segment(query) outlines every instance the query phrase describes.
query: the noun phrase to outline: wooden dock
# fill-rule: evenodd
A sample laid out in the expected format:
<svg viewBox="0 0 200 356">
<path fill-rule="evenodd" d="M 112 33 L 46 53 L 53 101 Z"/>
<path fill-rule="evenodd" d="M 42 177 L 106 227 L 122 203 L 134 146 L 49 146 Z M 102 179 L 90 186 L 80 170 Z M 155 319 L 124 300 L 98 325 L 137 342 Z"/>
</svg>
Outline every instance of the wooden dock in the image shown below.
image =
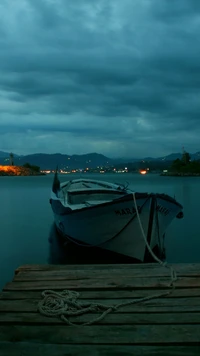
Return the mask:
<svg viewBox="0 0 200 356">
<path fill-rule="evenodd" d="M 99 315 L 95 312 L 72 318 L 79 326 L 68 326 L 58 317 L 49 318 L 38 313 L 38 304 L 42 299 L 41 292 L 47 289 L 58 291 L 66 289 L 80 292 L 80 301 L 100 303 L 108 305 L 113 305 L 139 298 L 167 292 L 169 288 L 170 277 L 169 270 L 156 264 L 140 264 L 136 265 L 29 265 L 19 267 L 16 271 L 13 281 L 6 285 L 0 295 L 0 355 L 5 356 L 68 356 L 89 356 L 111 355 L 116 356 L 138 355 L 146 356 L 163 355 L 167 356 L 200 355 L 200 264 L 182 264 L 172 265 L 177 272 L 178 279 L 175 283 L 175 288 L 171 294 L 158 298 L 123 307 L 113 311 L 97 324 L 82 327 L 81 323 L 86 322 Z"/>
</svg>

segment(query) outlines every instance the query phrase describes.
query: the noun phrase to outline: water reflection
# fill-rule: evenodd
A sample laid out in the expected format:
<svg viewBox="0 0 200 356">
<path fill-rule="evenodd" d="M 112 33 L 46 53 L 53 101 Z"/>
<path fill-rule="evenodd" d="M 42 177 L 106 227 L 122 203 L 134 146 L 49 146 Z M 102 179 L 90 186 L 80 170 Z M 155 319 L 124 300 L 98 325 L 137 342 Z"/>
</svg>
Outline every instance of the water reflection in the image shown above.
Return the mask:
<svg viewBox="0 0 200 356">
<path fill-rule="evenodd" d="M 187 205 L 189 205 L 190 207 L 191 203 L 191 199 L 192 195 L 190 186 L 188 185 L 190 184 L 183 184 L 182 187 L 182 193 L 184 208 Z"/>
</svg>

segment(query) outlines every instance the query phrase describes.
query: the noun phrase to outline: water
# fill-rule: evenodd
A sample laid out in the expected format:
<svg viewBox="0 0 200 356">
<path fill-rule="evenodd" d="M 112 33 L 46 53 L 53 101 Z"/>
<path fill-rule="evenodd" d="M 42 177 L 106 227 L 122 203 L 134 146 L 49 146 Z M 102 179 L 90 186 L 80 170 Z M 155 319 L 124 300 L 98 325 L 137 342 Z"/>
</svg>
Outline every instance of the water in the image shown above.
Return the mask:
<svg viewBox="0 0 200 356">
<path fill-rule="evenodd" d="M 25 264 L 68 263 L 92 263 L 93 253 L 77 252 L 74 246 L 61 247 L 56 235 L 53 223 L 53 216 L 49 202 L 50 193 L 53 177 L 51 174 L 46 176 L 30 177 L 0 177 L 0 192 L 1 202 L 0 225 L 0 289 L 9 281 L 13 278 L 13 272 L 19 266 Z M 85 178 L 90 178 L 106 180 L 112 182 L 124 183 L 129 182 L 129 187 L 137 191 L 157 192 L 164 193 L 174 196 L 184 206 L 184 219 L 180 220 L 176 219 L 172 223 L 166 234 L 166 243 L 167 261 L 176 263 L 181 262 L 200 262 L 200 215 L 199 211 L 200 191 L 200 178 L 196 177 L 179 178 L 175 177 L 163 177 L 151 174 L 144 176 L 137 174 L 111 174 L 103 175 L 93 174 L 84 175 Z M 60 178 L 61 181 L 80 177 L 76 175 L 63 175 Z M 110 257 L 105 254 L 103 263 Z"/>
</svg>

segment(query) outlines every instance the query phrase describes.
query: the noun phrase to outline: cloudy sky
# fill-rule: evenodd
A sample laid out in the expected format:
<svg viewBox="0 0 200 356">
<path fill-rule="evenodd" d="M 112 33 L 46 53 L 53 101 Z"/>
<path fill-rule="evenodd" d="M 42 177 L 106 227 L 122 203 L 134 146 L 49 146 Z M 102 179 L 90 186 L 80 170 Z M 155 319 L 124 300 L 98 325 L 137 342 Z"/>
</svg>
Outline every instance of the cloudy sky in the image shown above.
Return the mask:
<svg viewBox="0 0 200 356">
<path fill-rule="evenodd" d="M 200 0 L 43 0 L 0 0 L 0 150 L 23 154 L 42 152 L 47 153 L 59 152 L 68 154 L 96 152 L 112 157 L 127 157 L 158 156 L 180 151 L 183 144 L 188 151 L 193 152 L 200 151 Z"/>
</svg>

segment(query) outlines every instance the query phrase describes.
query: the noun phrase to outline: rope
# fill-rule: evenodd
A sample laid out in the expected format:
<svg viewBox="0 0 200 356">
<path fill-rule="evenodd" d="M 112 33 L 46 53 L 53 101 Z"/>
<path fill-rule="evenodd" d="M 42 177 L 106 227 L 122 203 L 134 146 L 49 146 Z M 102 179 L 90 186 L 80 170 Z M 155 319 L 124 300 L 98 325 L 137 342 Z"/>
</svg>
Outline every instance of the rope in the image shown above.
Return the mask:
<svg viewBox="0 0 200 356">
<path fill-rule="evenodd" d="M 99 303 L 82 303 L 78 302 L 79 295 L 76 291 L 65 290 L 61 292 L 56 292 L 52 290 L 47 290 L 42 293 L 43 300 L 39 302 L 38 307 L 38 311 L 43 315 L 47 317 L 58 317 L 67 324 L 71 326 L 76 326 L 80 325 L 76 323 L 72 323 L 68 318 L 82 315 L 87 313 L 96 312 L 103 312 L 100 316 L 93 319 L 85 323 L 81 324 L 82 326 L 86 326 L 94 324 L 99 322 L 105 318 L 108 314 L 122 307 L 142 302 L 147 301 L 165 296 L 169 294 L 169 292 L 158 294 L 137 299 L 110 306 Z"/>
<path fill-rule="evenodd" d="M 38 311 L 43 315 L 47 317 L 58 317 L 68 325 L 72 326 L 76 326 L 80 325 L 80 324 L 74 323 L 69 320 L 69 317 L 73 317 L 82 315 L 91 312 L 101 313 L 101 315 L 87 322 L 81 324 L 83 326 L 93 325 L 91 324 L 97 323 L 104 319 L 109 313 L 117 311 L 120 308 L 125 307 L 129 305 L 135 304 L 166 296 L 170 294 L 175 287 L 173 283 L 177 280 L 177 276 L 175 270 L 165 262 L 164 262 L 157 257 L 152 250 L 146 238 L 139 214 L 135 197 L 135 193 L 133 193 L 133 199 L 138 220 L 142 235 L 144 239 L 146 245 L 149 252 L 156 262 L 157 262 L 163 267 L 170 269 L 171 277 L 171 281 L 169 286 L 173 288 L 171 290 L 161 294 L 154 294 L 154 295 L 141 298 L 134 299 L 130 301 L 121 303 L 114 305 L 106 305 L 99 303 L 82 303 L 78 301 L 80 295 L 78 292 L 67 290 L 60 292 L 56 292 L 52 290 L 47 290 L 42 292 L 43 299 L 38 304 Z"/>
<path fill-rule="evenodd" d="M 152 250 L 146 238 L 145 234 L 141 221 L 137 206 L 135 195 L 135 191 L 133 194 L 133 199 L 137 216 L 139 224 L 141 230 L 142 236 L 145 242 L 147 248 L 149 252 L 156 262 L 157 262 L 163 267 L 170 269 L 171 277 L 171 279 L 170 286 L 174 286 L 174 282 L 178 279 L 177 276 L 176 272 L 172 267 L 167 264 L 167 262 L 164 262 L 158 258 Z"/>
</svg>

